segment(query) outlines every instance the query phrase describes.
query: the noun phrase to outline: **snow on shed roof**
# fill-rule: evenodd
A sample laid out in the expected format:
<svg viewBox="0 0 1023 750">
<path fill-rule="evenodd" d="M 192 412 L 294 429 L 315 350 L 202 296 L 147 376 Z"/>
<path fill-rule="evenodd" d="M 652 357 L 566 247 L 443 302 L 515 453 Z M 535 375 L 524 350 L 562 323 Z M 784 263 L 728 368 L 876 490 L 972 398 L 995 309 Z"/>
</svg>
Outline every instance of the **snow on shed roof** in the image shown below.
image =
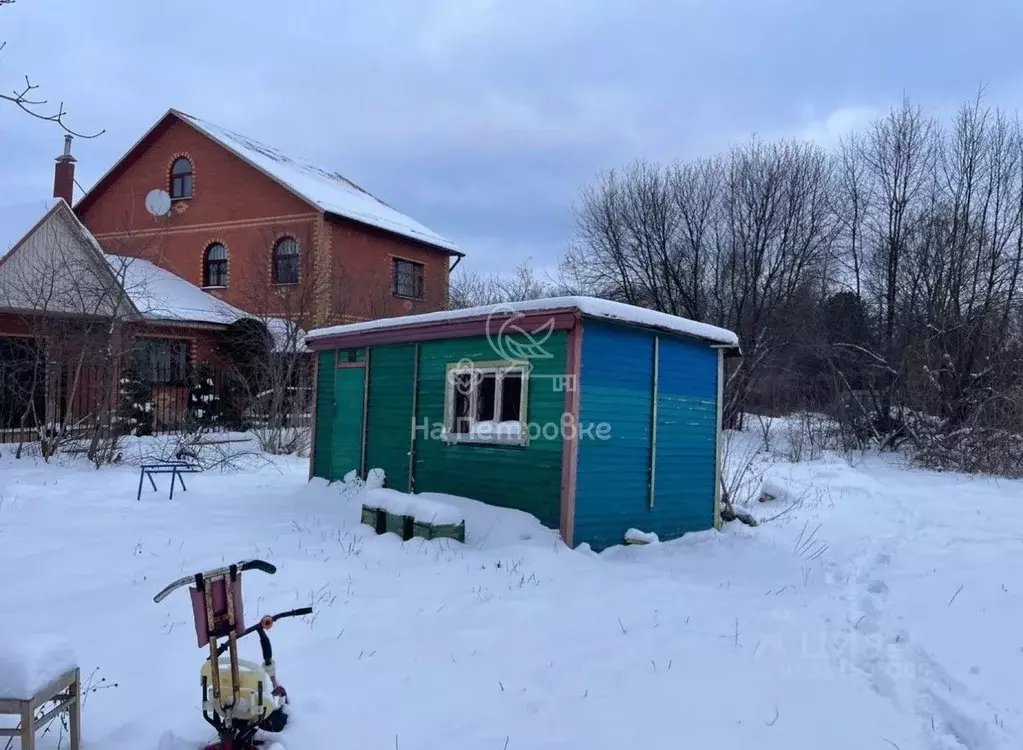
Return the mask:
<svg viewBox="0 0 1023 750">
<path fill-rule="evenodd" d="M 732 331 L 665 313 L 607 300 L 582 296 L 567 296 L 493 305 L 382 319 L 318 329 L 310 332 L 306 337 L 307 342 L 338 335 L 366 332 L 390 328 L 422 326 L 456 320 L 519 313 L 541 313 L 548 311 L 575 309 L 585 316 L 669 331 L 729 346 L 738 346 L 738 337 Z"/>
<path fill-rule="evenodd" d="M 0 205 L 0 260 L 33 229 L 62 199 L 56 198 L 46 198 L 5 205 Z"/>
<path fill-rule="evenodd" d="M 389 206 L 340 174 L 283 154 L 279 150 L 225 128 L 176 110 L 172 112 L 223 146 L 324 211 L 344 217 L 420 241 L 454 253 L 462 254 L 457 245 Z"/>
<path fill-rule="evenodd" d="M 156 321 L 200 322 L 227 325 L 243 317 L 247 317 L 247 313 L 220 300 L 173 273 L 146 260 L 107 254 L 106 258 L 118 280 L 122 283 L 126 295 L 145 320 Z"/>
</svg>

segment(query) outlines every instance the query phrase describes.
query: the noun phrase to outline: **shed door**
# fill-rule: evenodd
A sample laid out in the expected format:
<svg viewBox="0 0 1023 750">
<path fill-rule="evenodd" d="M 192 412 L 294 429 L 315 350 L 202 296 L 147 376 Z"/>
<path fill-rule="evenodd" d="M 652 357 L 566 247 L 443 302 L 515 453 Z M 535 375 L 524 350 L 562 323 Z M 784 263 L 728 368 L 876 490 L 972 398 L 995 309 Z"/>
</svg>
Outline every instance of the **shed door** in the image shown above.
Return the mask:
<svg viewBox="0 0 1023 750">
<path fill-rule="evenodd" d="M 331 475 L 331 479 L 340 480 L 349 472 L 355 470 L 362 475 L 362 462 L 365 372 L 365 366 L 341 367 L 335 371 L 335 399 Z"/>
</svg>

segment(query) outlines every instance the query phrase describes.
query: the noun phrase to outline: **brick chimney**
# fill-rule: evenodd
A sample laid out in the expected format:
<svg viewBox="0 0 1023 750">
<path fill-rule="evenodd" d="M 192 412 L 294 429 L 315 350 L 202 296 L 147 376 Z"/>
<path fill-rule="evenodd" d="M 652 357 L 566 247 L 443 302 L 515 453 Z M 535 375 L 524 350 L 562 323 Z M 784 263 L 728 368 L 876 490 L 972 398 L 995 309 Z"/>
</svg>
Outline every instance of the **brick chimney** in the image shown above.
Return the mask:
<svg viewBox="0 0 1023 750">
<path fill-rule="evenodd" d="M 61 198 L 70 206 L 72 205 L 74 189 L 75 158 L 71 154 L 71 146 L 72 138 L 71 134 L 65 134 L 64 153 L 56 159 L 53 194 L 54 198 Z"/>
</svg>

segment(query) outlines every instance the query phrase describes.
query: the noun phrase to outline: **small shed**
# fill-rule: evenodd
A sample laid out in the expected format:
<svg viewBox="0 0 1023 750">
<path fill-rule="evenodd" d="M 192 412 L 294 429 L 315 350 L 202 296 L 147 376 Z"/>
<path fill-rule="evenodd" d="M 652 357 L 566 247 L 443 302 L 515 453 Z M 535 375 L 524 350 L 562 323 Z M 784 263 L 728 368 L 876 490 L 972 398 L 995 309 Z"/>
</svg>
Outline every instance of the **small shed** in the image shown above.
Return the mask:
<svg viewBox="0 0 1023 750">
<path fill-rule="evenodd" d="M 383 468 L 387 486 L 401 491 L 449 493 L 528 512 L 559 532 L 569 547 L 586 542 L 595 550 L 622 543 L 629 528 L 655 533 L 663 540 L 719 526 L 720 442 L 724 357 L 739 354 L 737 336 L 730 331 L 664 313 L 587 297 L 563 297 L 378 320 L 315 330 L 305 340 L 317 356 L 315 412 L 310 475 L 336 481 L 354 469 L 362 477 L 371 468 Z"/>
</svg>

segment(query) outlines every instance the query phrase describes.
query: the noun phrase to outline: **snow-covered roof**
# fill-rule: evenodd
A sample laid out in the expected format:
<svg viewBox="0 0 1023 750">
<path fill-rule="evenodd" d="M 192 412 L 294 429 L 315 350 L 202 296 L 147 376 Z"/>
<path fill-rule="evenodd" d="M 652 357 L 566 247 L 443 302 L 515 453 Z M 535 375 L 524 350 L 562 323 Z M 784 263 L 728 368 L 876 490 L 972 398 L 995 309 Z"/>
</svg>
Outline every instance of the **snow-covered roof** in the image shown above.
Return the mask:
<svg viewBox="0 0 1023 750">
<path fill-rule="evenodd" d="M 304 342 L 305 332 L 299 329 L 294 337 L 290 336 L 293 324 L 283 319 L 272 317 L 264 319 L 250 314 L 219 299 L 171 272 L 143 259 L 107 254 L 106 258 L 118 280 L 122 283 L 126 296 L 144 319 L 154 322 L 195 322 L 228 325 L 244 318 L 260 321 L 267 327 L 276 351 L 288 351 L 293 344 L 300 351 L 306 351 Z"/>
<path fill-rule="evenodd" d="M 330 171 L 299 159 L 287 156 L 276 149 L 225 128 L 176 110 L 172 112 L 221 145 L 314 205 L 327 212 L 411 238 L 456 253 L 461 253 L 455 244 L 386 204 L 337 172 Z"/>
<path fill-rule="evenodd" d="M 200 322 L 227 325 L 243 317 L 248 317 L 247 313 L 220 300 L 173 273 L 146 260 L 107 254 L 106 258 L 118 280 L 122 283 L 127 297 L 145 320 L 156 321 Z"/>
<path fill-rule="evenodd" d="M 56 198 L 46 198 L 5 205 L 0 205 L 0 260 L 33 229 L 62 199 Z"/>
<path fill-rule="evenodd" d="M 382 319 L 318 329 L 310 332 L 306 338 L 307 342 L 332 336 L 400 327 L 409 327 L 497 315 L 507 315 L 575 309 L 585 316 L 669 331 L 729 346 L 738 346 L 738 337 L 734 332 L 707 324 L 668 314 L 613 301 L 583 296 L 568 296 L 524 301 Z"/>
</svg>

